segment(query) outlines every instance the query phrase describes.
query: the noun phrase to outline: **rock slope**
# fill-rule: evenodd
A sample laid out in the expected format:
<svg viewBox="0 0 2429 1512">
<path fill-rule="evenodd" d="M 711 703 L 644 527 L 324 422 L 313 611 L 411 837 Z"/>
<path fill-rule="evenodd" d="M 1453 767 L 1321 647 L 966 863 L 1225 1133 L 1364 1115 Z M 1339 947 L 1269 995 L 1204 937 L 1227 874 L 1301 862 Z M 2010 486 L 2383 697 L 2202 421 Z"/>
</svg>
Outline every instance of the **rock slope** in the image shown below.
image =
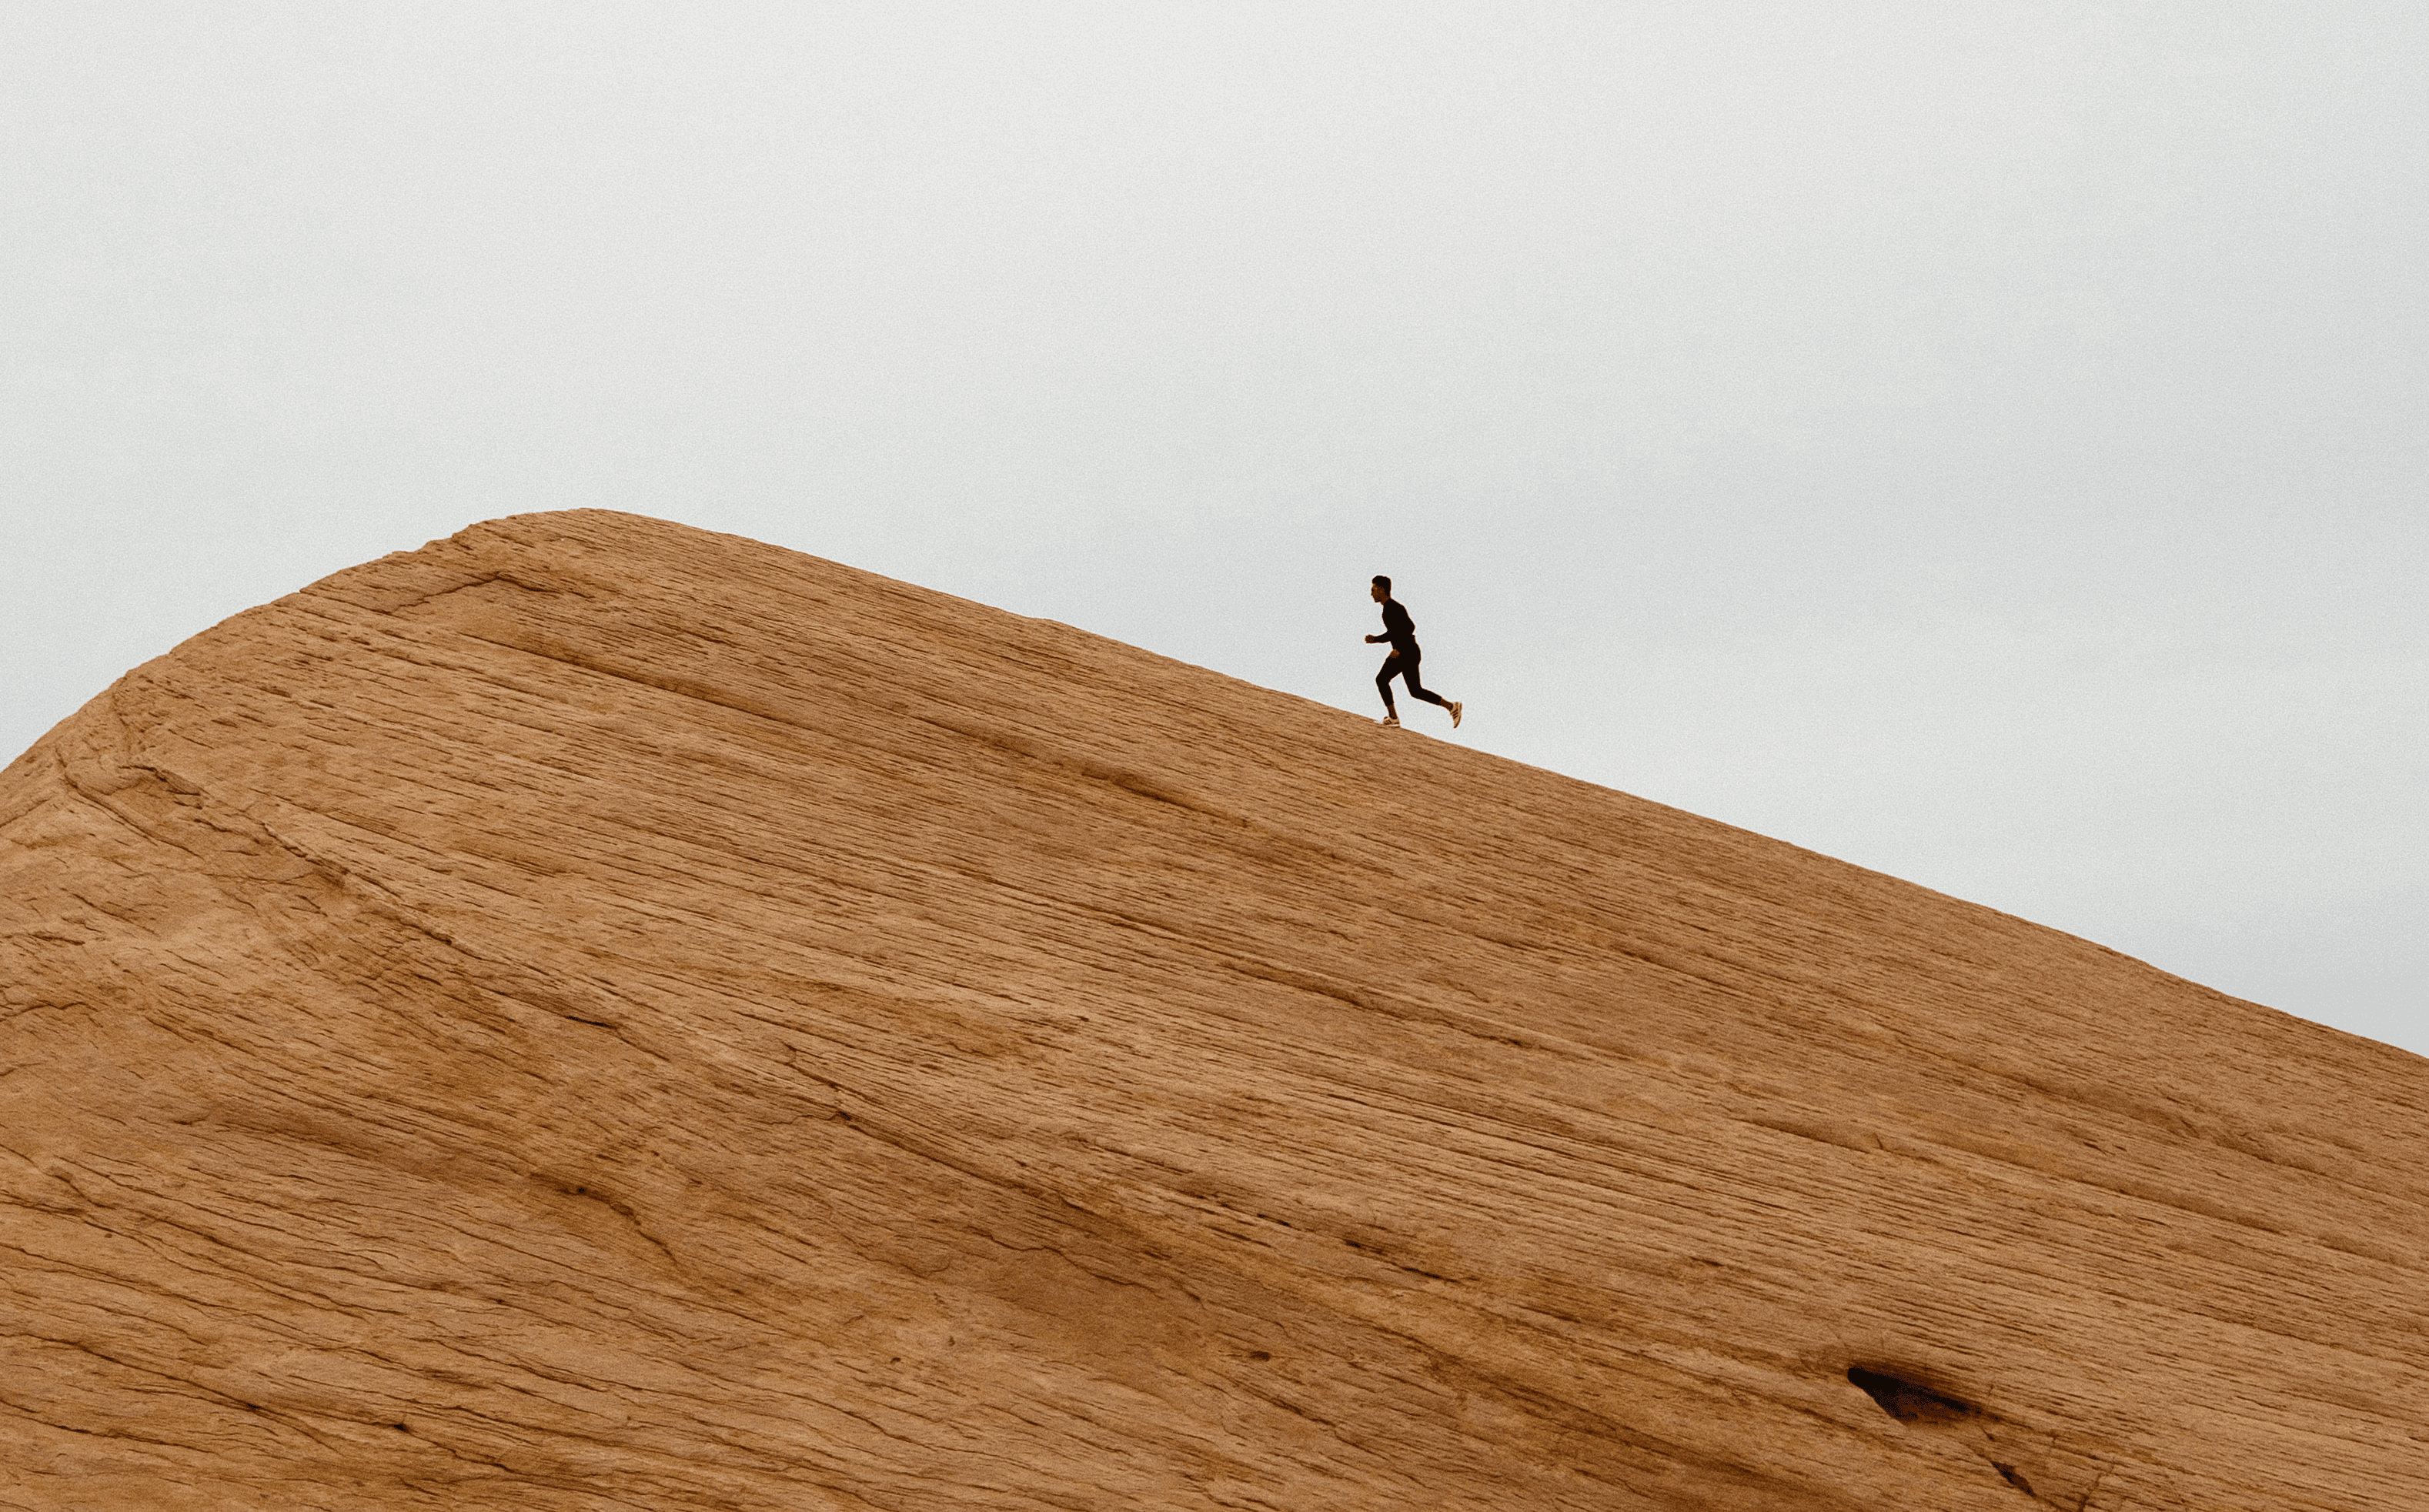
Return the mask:
<svg viewBox="0 0 2429 1512">
<path fill-rule="evenodd" d="M 1037 622 L 754 542 L 586 510 L 496 520 L 243 614 L 126 676 L 0 777 L 0 1508 L 265 1509 L 1757 1509 L 2284 1512 L 2429 1507 L 2429 1061 L 2212 993 L 2092 945 L 1735 829 Z"/>
</svg>

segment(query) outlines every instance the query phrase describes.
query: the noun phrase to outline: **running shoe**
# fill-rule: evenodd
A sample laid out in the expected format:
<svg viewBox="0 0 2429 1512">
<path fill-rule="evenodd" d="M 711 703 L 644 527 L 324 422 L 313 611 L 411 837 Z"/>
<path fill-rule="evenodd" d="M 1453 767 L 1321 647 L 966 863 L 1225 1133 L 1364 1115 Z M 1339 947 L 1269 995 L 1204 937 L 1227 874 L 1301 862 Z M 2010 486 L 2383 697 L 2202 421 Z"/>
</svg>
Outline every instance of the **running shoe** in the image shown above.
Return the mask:
<svg viewBox="0 0 2429 1512">
<path fill-rule="evenodd" d="M 1381 726 L 1389 728 L 1399 728 L 1400 723 L 1396 713 L 1386 715 L 1380 722 Z"/>
<path fill-rule="evenodd" d="M 1458 701 L 1454 701 L 1449 704 L 1449 711 L 1455 730 L 1459 727 L 1462 716 L 1463 703 Z"/>
</svg>

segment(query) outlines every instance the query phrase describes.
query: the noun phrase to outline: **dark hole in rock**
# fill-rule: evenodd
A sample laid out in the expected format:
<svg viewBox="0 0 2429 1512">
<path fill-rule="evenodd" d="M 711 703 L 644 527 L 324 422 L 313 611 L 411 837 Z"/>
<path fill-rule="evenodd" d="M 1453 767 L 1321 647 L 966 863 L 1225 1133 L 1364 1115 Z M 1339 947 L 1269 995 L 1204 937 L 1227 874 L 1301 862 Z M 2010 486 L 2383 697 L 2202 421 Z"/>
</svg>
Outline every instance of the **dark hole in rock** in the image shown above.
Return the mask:
<svg viewBox="0 0 2429 1512">
<path fill-rule="evenodd" d="M 1253 1361 L 1263 1362 L 1270 1360 L 1272 1356 L 1269 1352 L 1262 1351 L 1252 1351 L 1248 1357 Z"/>
<path fill-rule="evenodd" d="M 390 1424 L 394 1430 L 402 1432 L 410 1432 L 407 1424 L 401 1422 Z"/>
<path fill-rule="evenodd" d="M 1847 1380 L 1866 1392 L 1889 1416 L 1918 1431 L 1939 1435 L 1978 1455 L 2005 1483 L 2037 1501 L 2045 1501 L 2016 1463 L 2018 1450 L 2032 1447 L 2012 1424 L 1994 1412 L 1959 1400 L 1935 1389 L 1882 1372 L 1857 1367 L 1847 1370 Z M 2043 1467 L 2037 1462 L 2033 1473 L 2041 1474 Z"/>
<path fill-rule="evenodd" d="M 1976 1415 L 1976 1409 L 1931 1389 L 1887 1374 L 1854 1366 L 1846 1373 L 1850 1382 L 1865 1391 L 1883 1410 L 1902 1422 L 1943 1423 Z"/>
</svg>

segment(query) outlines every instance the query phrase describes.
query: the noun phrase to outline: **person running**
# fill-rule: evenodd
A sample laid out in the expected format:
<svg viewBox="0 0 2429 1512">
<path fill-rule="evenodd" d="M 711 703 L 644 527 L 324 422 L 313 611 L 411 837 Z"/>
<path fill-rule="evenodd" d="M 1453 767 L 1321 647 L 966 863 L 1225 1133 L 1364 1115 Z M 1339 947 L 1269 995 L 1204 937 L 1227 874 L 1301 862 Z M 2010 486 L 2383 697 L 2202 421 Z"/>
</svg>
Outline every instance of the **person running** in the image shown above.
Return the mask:
<svg viewBox="0 0 2429 1512">
<path fill-rule="evenodd" d="M 1375 680 L 1387 711 L 1381 725 L 1397 729 L 1399 725 L 1391 683 L 1394 677 L 1401 678 L 1413 698 L 1446 708 L 1456 730 L 1462 719 L 1463 704 L 1447 699 L 1423 687 L 1420 679 L 1421 651 L 1414 635 L 1413 622 L 1405 608 L 1391 597 L 1391 579 L 1380 574 L 1372 579 L 1370 597 L 1382 606 L 1384 633 L 1364 636 L 1368 645 L 1387 641 L 1394 647 Z"/>
</svg>

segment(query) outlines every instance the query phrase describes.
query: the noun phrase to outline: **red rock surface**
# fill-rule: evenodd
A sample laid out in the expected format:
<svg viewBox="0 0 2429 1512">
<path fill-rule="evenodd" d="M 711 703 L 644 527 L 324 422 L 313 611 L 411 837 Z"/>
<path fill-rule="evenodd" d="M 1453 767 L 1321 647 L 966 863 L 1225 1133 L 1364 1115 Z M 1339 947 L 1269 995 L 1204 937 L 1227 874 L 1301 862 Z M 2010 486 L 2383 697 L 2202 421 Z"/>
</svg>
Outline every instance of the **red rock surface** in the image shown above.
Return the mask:
<svg viewBox="0 0 2429 1512">
<path fill-rule="evenodd" d="M 14 1509 L 2404 1509 L 2429 1507 L 2429 1061 L 2221 995 L 2085 942 L 1742 830 L 1104 641 L 766 546 L 629 516 L 579 512 L 509 518 L 349 571 L 231 620 L 128 675 L 0 776 L 0 1507 Z"/>
</svg>

